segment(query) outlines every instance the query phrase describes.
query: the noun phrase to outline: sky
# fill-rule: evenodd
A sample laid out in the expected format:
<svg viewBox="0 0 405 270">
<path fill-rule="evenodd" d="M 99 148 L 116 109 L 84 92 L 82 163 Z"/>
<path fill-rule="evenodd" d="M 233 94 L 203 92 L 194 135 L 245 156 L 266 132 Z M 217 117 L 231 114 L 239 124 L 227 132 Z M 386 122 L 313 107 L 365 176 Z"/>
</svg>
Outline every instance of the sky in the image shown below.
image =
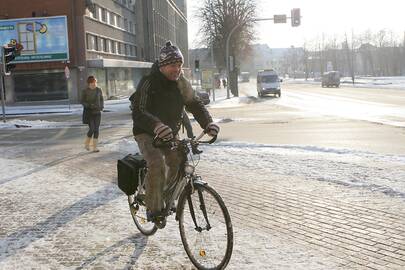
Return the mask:
<svg viewBox="0 0 405 270">
<path fill-rule="evenodd" d="M 275 24 L 271 21 L 258 22 L 256 30 L 258 38 L 255 43 L 266 43 L 272 48 L 284 48 L 293 46 L 297 47 L 302 46 L 305 42 L 309 43 L 316 38 L 320 38 L 324 32 L 326 37 L 338 36 L 344 36 L 345 32 L 357 34 L 363 33 L 367 30 L 374 32 L 384 29 L 393 30 L 401 41 L 404 36 L 405 30 L 405 16 L 403 15 L 402 0 L 389 0 L 381 1 L 359 0 L 341 0 L 337 1 L 323 0 L 257 0 L 258 6 L 258 16 L 261 18 L 272 18 L 274 14 L 285 14 L 289 17 L 292 8 L 301 8 L 301 26 L 292 28 L 290 20 L 285 24 Z M 195 38 L 198 31 L 200 22 L 194 16 L 198 11 L 198 6 L 204 1 L 198 0 L 188 0 L 189 40 L 190 48 L 195 48 L 197 44 Z"/>
</svg>

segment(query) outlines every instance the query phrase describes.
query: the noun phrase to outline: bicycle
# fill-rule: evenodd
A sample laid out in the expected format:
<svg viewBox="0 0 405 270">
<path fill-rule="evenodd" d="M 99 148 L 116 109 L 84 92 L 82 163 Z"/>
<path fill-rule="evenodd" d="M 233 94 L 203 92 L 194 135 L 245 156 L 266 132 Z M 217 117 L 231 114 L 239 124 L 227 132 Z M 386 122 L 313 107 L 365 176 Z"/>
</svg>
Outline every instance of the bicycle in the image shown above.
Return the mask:
<svg viewBox="0 0 405 270">
<path fill-rule="evenodd" d="M 193 157 L 190 153 L 190 149 L 199 155 L 202 152 L 197 149 L 198 144 L 212 144 L 216 139 L 216 137 L 209 141 L 199 141 L 206 134 L 203 132 L 195 139 L 191 139 L 173 140 L 168 142 L 160 141 L 154 138 L 154 147 L 169 147 L 173 150 L 179 149 L 184 156 L 184 161 L 179 168 L 178 178 L 173 187 L 167 191 L 172 194 L 162 213 L 165 221 L 167 217 L 175 213 L 175 218 L 179 223 L 180 236 L 185 250 L 192 263 L 199 269 L 207 270 L 210 269 L 224 269 L 229 262 L 232 254 L 233 246 L 233 230 L 230 215 L 221 197 L 215 190 L 202 180 L 202 177 L 195 173 L 195 168 L 199 163 L 195 164 Z M 154 234 L 158 228 L 155 223 L 147 219 L 145 201 L 145 183 L 144 178 L 147 170 L 146 166 L 139 170 L 139 176 L 138 187 L 134 195 L 127 196 L 131 214 L 135 224 L 141 233 L 148 236 Z M 177 207 L 173 207 L 173 202 L 178 199 Z"/>
</svg>

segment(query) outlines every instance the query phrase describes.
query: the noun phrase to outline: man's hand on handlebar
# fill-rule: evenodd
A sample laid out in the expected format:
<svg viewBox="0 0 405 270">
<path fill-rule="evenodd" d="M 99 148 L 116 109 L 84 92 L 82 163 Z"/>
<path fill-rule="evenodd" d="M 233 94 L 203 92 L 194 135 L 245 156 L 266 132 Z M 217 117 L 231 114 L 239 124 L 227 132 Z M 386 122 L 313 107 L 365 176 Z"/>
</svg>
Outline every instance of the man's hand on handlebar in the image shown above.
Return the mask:
<svg viewBox="0 0 405 270">
<path fill-rule="evenodd" d="M 212 123 L 209 123 L 205 129 L 205 131 L 208 135 L 212 137 L 217 136 L 220 130 L 220 127 L 216 124 L 214 122 L 210 122 Z"/>
<path fill-rule="evenodd" d="M 172 129 L 168 126 L 162 123 L 158 123 L 154 129 L 154 132 L 158 138 L 159 138 L 165 141 L 168 141 L 173 139 L 173 133 Z"/>
</svg>

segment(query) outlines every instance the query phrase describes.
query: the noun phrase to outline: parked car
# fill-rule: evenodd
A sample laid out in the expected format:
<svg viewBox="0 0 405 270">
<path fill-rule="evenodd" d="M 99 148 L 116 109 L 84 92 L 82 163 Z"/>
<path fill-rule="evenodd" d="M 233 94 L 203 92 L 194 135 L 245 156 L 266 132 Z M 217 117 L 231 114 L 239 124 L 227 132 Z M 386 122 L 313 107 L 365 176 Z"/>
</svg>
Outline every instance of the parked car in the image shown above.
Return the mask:
<svg viewBox="0 0 405 270">
<path fill-rule="evenodd" d="M 202 100 L 204 105 L 206 105 L 210 103 L 210 98 L 208 93 L 206 92 L 198 91 L 197 89 L 196 94 L 201 100 Z"/>
<path fill-rule="evenodd" d="M 331 86 L 339 87 L 340 85 L 340 73 L 337 71 L 328 71 L 330 72 L 326 72 L 322 75 L 322 79 L 321 86 L 324 87 L 333 87 Z"/>
</svg>

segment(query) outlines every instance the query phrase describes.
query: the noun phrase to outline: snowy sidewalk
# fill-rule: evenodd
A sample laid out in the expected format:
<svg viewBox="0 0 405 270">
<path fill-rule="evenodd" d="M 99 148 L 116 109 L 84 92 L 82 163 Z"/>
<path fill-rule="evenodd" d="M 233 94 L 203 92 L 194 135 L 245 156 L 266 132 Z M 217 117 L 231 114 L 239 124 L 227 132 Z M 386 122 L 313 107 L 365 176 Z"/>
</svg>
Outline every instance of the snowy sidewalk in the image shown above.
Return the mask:
<svg viewBox="0 0 405 270">
<path fill-rule="evenodd" d="M 5 106 L 5 114 L 10 116 L 15 115 L 45 114 L 81 114 L 84 107 L 80 104 L 71 104 L 65 103 L 67 104 L 47 105 L 19 105 Z M 129 105 L 130 103 L 128 99 L 124 97 L 123 99 L 113 100 L 109 100 L 105 101 L 105 111 L 115 111 L 124 109 L 129 110 Z M 0 108 L 0 118 L 3 113 L 1 105 Z"/>
<path fill-rule="evenodd" d="M 216 146 L 204 148 L 204 154 L 197 170 L 222 196 L 230 211 L 234 227 L 234 251 L 228 269 L 320 269 L 403 269 L 405 265 L 405 201 L 404 170 L 398 170 L 405 166 L 404 157 L 318 148 L 219 142 Z M 79 145 L 54 145 L 53 151 L 64 154 L 53 157 L 37 143 L 5 148 L 0 159 L 0 202 L 2 206 L 0 210 L 0 269 L 194 269 L 183 249 L 179 235 L 177 223 L 170 217 L 166 228 L 151 237 L 143 237 L 137 230 L 130 216 L 125 196 L 116 186 L 116 160 L 127 153 L 137 151 L 132 138 L 125 139 L 125 132 L 119 133 L 115 131 L 108 141 L 101 141 L 101 152 L 95 154 L 83 152 Z"/>
</svg>

